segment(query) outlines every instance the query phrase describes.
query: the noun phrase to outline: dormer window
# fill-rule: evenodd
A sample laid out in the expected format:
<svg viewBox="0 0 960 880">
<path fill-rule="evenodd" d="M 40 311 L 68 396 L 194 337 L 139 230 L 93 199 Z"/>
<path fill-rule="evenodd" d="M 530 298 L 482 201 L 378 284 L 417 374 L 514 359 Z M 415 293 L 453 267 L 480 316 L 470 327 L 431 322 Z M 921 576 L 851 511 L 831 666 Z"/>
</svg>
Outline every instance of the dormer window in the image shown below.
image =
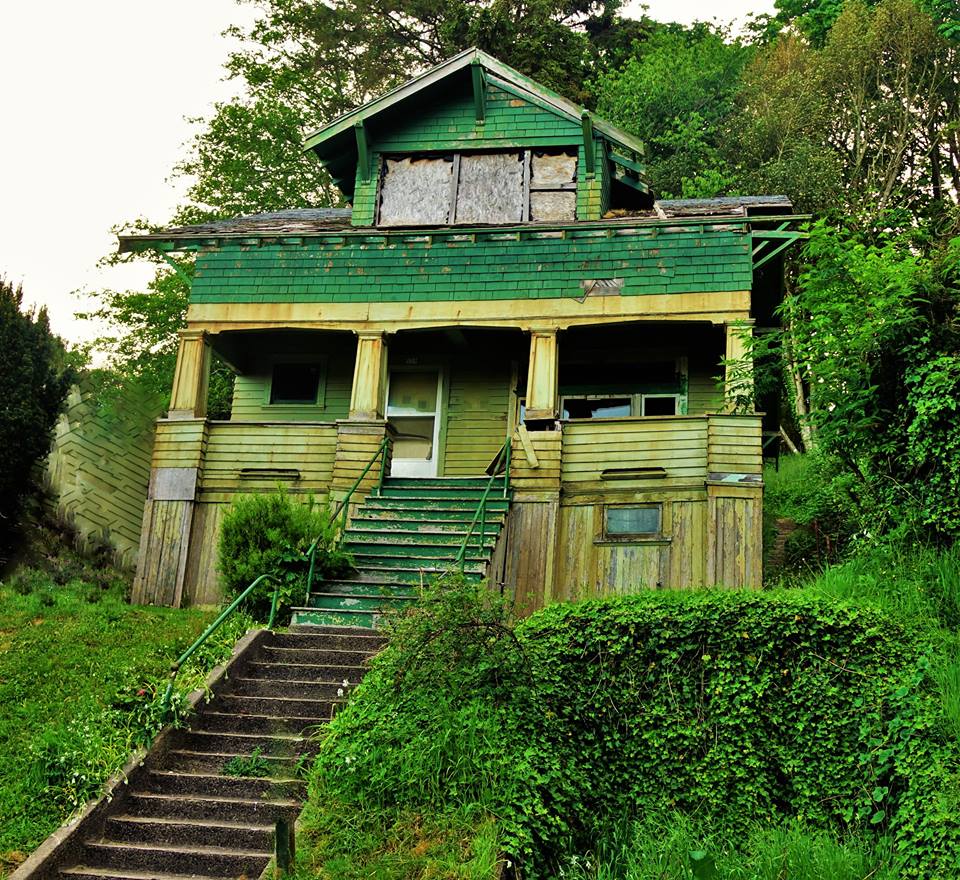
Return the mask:
<svg viewBox="0 0 960 880">
<path fill-rule="evenodd" d="M 529 221 L 573 221 L 576 217 L 576 184 L 577 154 L 574 148 L 556 151 L 523 150 L 395 157 L 383 157 L 379 191 L 379 226 L 393 226 L 509 224 Z"/>
</svg>

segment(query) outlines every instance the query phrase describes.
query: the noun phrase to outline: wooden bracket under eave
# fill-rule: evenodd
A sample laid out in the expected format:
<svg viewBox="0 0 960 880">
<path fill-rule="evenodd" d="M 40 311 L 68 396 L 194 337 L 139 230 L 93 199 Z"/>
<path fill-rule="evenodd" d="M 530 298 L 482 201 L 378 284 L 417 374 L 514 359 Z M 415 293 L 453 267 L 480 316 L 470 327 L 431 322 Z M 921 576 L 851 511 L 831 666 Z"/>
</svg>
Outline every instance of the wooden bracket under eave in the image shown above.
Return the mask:
<svg viewBox="0 0 960 880">
<path fill-rule="evenodd" d="M 363 182 L 369 182 L 371 175 L 370 153 L 365 125 L 363 120 L 359 120 L 354 125 L 357 145 L 358 157 L 358 162 L 361 178 Z"/>
<path fill-rule="evenodd" d="M 474 60 L 471 66 L 472 81 L 476 123 L 483 126 L 485 120 L 486 79 L 482 65 L 478 60 Z"/>
</svg>

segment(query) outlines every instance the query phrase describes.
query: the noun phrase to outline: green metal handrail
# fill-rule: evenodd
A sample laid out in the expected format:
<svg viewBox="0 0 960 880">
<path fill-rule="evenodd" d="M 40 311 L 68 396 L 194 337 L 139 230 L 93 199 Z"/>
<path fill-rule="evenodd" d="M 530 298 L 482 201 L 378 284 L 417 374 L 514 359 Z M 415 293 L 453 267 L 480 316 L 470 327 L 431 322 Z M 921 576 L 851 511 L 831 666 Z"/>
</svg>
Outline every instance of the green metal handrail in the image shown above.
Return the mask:
<svg viewBox="0 0 960 880">
<path fill-rule="evenodd" d="M 385 479 L 387 458 L 386 452 L 390 444 L 389 435 L 383 439 L 377 451 L 366 465 L 361 473 L 348 492 L 335 509 L 331 517 L 331 521 L 335 521 L 339 516 L 342 520 L 338 536 L 337 545 L 341 542 L 347 526 L 350 499 L 379 457 L 381 461 L 380 472 L 376 492 L 378 496 L 382 494 L 383 484 Z M 319 535 L 313 542 L 307 552 L 309 563 L 305 605 L 309 602 L 315 571 L 316 555 L 319 544 L 323 536 Z"/>
<path fill-rule="evenodd" d="M 182 655 L 171 665 L 170 679 L 166 688 L 161 705 L 162 710 L 165 714 L 169 711 L 171 698 L 175 682 L 181 668 L 189 659 L 243 602 L 263 580 L 271 580 L 275 582 L 269 618 L 267 624 L 267 629 L 272 628 L 276 616 L 280 587 L 280 582 L 276 576 L 268 573 L 258 577 L 223 610 L 220 614 Z"/>
<path fill-rule="evenodd" d="M 461 574 L 465 571 L 465 562 L 468 545 L 473 532 L 479 520 L 479 555 L 482 556 L 485 538 L 486 516 L 486 508 L 487 500 L 499 472 L 500 465 L 505 462 L 503 497 L 507 499 L 509 488 L 509 473 L 511 454 L 511 437 L 508 435 L 502 448 L 495 461 L 492 474 L 482 495 L 476 512 L 455 558 L 455 564 L 459 567 Z"/>
</svg>

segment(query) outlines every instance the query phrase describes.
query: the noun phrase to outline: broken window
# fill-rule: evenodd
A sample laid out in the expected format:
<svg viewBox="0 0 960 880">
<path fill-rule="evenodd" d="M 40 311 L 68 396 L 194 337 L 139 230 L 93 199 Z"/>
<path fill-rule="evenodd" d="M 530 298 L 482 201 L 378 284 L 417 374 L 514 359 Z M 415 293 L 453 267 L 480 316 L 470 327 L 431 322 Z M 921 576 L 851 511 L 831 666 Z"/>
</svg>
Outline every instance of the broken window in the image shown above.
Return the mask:
<svg viewBox="0 0 960 880">
<path fill-rule="evenodd" d="M 510 224 L 531 220 L 563 222 L 576 220 L 576 184 L 577 154 L 574 148 L 558 151 L 513 150 L 427 156 L 386 157 L 383 161 L 380 185 L 379 224 L 383 226 L 436 226 L 454 224 Z"/>
<path fill-rule="evenodd" d="M 272 370 L 269 400 L 271 404 L 309 404 L 314 405 L 319 402 L 321 382 L 323 368 L 319 363 L 275 363 Z"/>
</svg>

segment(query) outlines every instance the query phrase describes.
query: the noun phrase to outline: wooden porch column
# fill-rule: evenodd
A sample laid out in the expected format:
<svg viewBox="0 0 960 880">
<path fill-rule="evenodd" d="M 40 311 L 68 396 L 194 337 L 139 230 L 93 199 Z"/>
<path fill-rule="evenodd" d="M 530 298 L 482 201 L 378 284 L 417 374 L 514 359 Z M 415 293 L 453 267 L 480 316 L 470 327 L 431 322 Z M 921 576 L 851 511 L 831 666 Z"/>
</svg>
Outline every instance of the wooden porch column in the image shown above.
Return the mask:
<svg viewBox="0 0 960 880">
<path fill-rule="evenodd" d="M 185 330 L 180 332 L 180 342 L 168 416 L 171 419 L 182 419 L 205 418 L 207 409 L 207 397 L 210 363 L 210 349 L 206 333 L 201 330 Z"/>
<path fill-rule="evenodd" d="M 556 329 L 531 329 L 530 334 L 530 349 L 526 397 L 525 420 L 529 422 L 555 420 L 558 416 L 558 342 Z"/>
<path fill-rule="evenodd" d="M 358 340 L 349 414 L 349 420 L 361 421 L 384 419 L 387 376 L 387 342 L 385 333 L 360 331 L 358 335 Z"/>
<path fill-rule="evenodd" d="M 752 337 L 754 322 L 753 318 L 725 323 L 726 339 L 724 386 L 726 401 L 726 409 L 730 411 L 753 412 L 755 408 L 753 402 L 754 386 L 753 365 L 747 340 Z"/>
</svg>

